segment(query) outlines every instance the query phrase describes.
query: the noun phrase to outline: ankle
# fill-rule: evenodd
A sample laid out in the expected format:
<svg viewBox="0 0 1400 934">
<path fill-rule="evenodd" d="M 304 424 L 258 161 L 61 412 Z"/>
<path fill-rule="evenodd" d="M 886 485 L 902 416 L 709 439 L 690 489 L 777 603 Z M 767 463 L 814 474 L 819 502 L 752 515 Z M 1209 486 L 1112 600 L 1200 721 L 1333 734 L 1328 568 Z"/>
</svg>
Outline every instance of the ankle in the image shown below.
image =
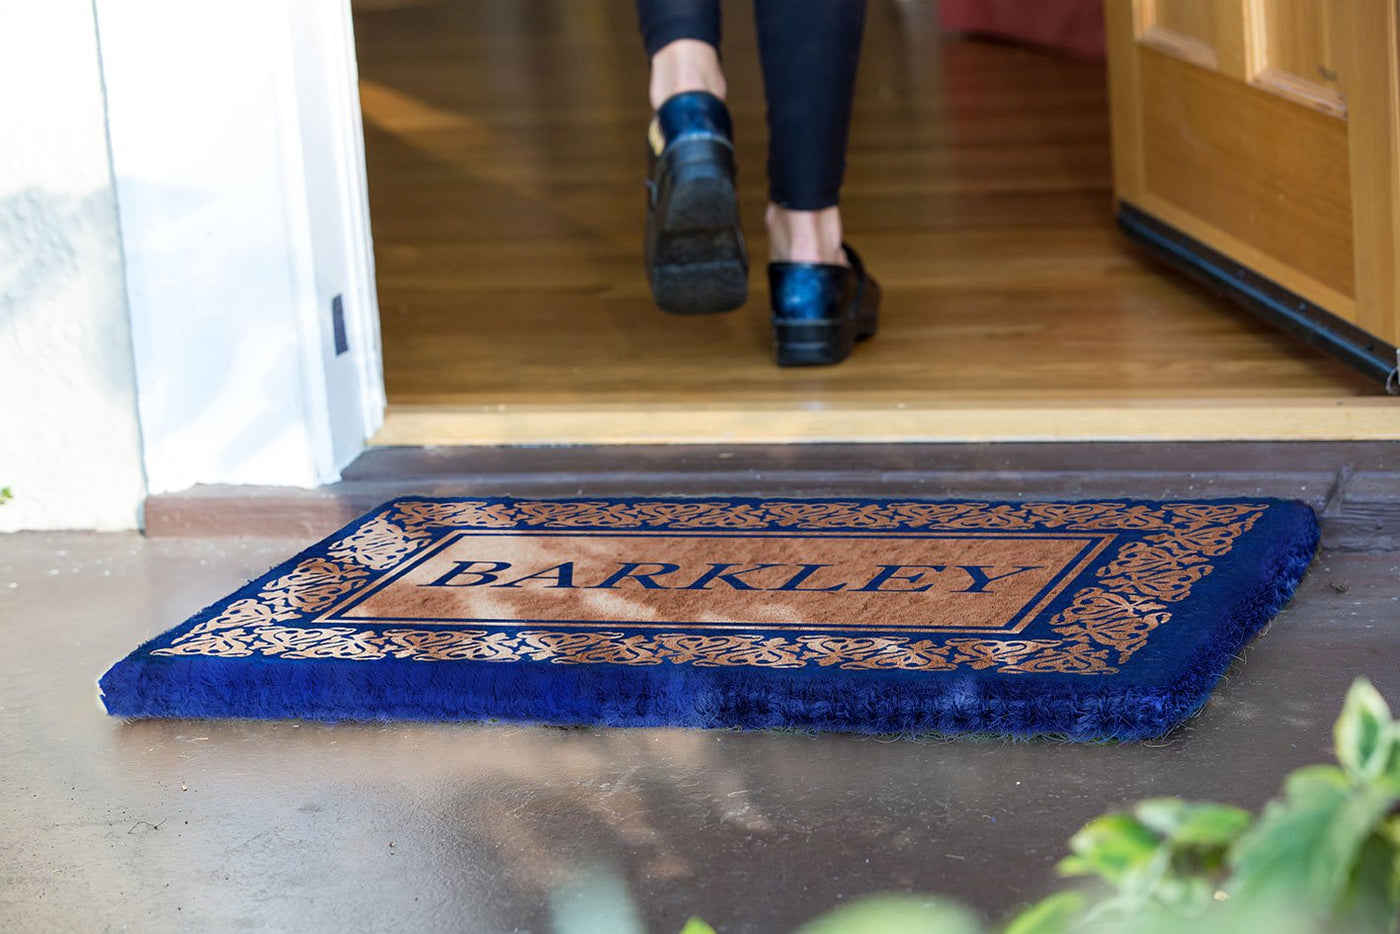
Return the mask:
<svg viewBox="0 0 1400 934">
<path fill-rule="evenodd" d="M 769 232 L 770 260 L 776 262 L 801 262 L 849 265 L 842 248 L 843 230 L 838 206 L 815 211 L 794 211 L 769 203 L 765 215 L 765 222 Z"/>
<path fill-rule="evenodd" d="M 653 110 L 658 109 L 670 96 L 689 91 L 706 91 L 723 100 L 727 92 L 727 83 L 720 65 L 716 49 L 706 42 L 690 39 L 680 39 L 667 44 L 652 57 L 649 96 Z"/>
</svg>

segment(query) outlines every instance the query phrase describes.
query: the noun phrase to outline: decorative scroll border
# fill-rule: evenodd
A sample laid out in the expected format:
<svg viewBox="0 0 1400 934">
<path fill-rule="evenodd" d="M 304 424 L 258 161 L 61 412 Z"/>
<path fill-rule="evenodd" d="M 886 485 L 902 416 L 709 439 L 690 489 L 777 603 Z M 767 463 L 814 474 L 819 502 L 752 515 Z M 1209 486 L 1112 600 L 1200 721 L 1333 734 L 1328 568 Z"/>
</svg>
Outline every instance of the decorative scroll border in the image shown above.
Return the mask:
<svg viewBox="0 0 1400 934">
<path fill-rule="evenodd" d="M 742 666 L 798 669 L 811 665 L 852 670 L 950 671 L 965 668 L 1011 675 L 1035 672 L 1092 675 L 1116 673 L 1172 615 L 1168 605 L 1182 601 L 1269 507 L 1261 504 L 980 503 L 776 501 L 764 502 L 452 501 L 402 500 L 315 556 L 302 559 L 292 570 L 268 583 L 256 596 L 239 599 L 151 654 L 170 656 L 273 656 L 290 659 L 532 661 L 572 664 Z M 308 627 L 295 625 L 355 592 L 449 530 L 533 527 L 556 529 L 760 529 L 889 531 L 1129 531 L 1153 533 L 1125 542 L 1097 574 L 1098 584 L 1080 589 L 1049 626 L 1058 639 L 918 639 L 883 637 L 652 634 L 594 631 Z"/>
</svg>

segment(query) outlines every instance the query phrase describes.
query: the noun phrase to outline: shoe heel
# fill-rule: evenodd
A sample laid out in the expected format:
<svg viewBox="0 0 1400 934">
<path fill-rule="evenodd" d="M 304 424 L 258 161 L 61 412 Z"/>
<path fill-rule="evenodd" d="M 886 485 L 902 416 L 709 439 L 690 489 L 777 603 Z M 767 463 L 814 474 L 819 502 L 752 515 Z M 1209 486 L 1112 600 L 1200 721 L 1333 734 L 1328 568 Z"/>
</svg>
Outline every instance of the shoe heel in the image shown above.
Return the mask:
<svg viewBox="0 0 1400 934">
<path fill-rule="evenodd" d="M 731 149 L 720 141 L 708 139 L 678 141 L 665 155 L 666 185 L 659 193 L 657 208 L 658 229 L 665 233 L 733 228 L 737 226 L 737 200 L 734 182 L 734 155 Z"/>
<path fill-rule="evenodd" d="M 779 366 L 816 366 L 840 363 L 851 353 L 856 342 L 873 336 L 877 331 L 881 289 L 873 278 L 866 274 L 863 263 L 850 245 L 842 243 L 849 264 L 801 262 L 773 262 L 768 265 L 775 356 Z"/>
<path fill-rule="evenodd" d="M 779 366 L 809 366 L 832 365 L 840 362 L 850 355 L 857 337 L 851 321 L 822 321 L 773 319 L 773 330 L 776 361 Z"/>
<path fill-rule="evenodd" d="M 703 139 L 680 140 L 665 155 L 665 180 L 657 195 L 647 237 L 651 252 L 647 259 L 654 302 L 662 309 L 673 314 L 708 314 L 738 309 L 747 300 L 747 254 L 738 219 L 733 150 L 719 140 Z"/>
</svg>

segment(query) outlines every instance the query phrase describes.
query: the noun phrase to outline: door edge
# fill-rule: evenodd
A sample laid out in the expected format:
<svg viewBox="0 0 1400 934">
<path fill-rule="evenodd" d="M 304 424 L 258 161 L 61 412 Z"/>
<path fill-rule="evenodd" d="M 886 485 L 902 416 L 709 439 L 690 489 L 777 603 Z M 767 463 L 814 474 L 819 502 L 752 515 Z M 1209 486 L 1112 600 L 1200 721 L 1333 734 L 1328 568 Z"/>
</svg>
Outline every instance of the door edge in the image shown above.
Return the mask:
<svg viewBox="0 0 1400 934">
<path fill-rule="evenodd" d="M 1400 393 L 1396 372 L 1400 362 L 1400 349 L 1354 325 L 1339 316 L 1215 250 L 1126 201 L 1119 200 L 1116 219 L 1123 233 L 1169 265 L 1313 347 L 1338 359 L 1386 386 L 1391 395 Z"/>
</svg>

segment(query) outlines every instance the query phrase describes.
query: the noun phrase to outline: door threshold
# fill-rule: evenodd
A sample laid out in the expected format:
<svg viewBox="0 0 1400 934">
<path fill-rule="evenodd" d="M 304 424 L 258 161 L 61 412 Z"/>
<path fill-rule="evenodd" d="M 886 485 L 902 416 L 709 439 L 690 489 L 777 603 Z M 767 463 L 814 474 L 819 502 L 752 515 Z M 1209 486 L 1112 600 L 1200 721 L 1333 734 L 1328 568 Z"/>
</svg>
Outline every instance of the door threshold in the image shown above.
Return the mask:
<svg viewBox="0 0 1400 934">
<path fill-rule="evenodd" d="M 1218 441 L 1400 441 L 1400 399 L 1361 396 L 1336 398 L 1262 398 L 1060 402 L 1045 404 L 1016 400 L 933 404 L 873 403 L 831 405 L 767 404 L 702 406 L 670 404 L 624 405 L 482 406 L 391 404 L 372 445 L 407 445 L 774 444 L 826 442 Z"/>
<path fill-rule="evenodd" d="M 1052 501 L 1125 498 L 1155 500 L 1268 496 L 1303 500 L 1320 512 L 1328 548 L 1393 551 L 1400 547 L 1400 484 L 1395 443 L 1253 443 L 1213 442 L 1154 444 L 872 444 L 686 445 L 515 447 L 373 447 L 344 469 L 342 480 L 316 489 L 208 485 L 151 497 L 146 504 L 146 534 L 153 536 L 272 536 L 314 541 L 387 500 L 408 495 L 460 497 L 689 496 L 850 496 Z"/>
</svg>

